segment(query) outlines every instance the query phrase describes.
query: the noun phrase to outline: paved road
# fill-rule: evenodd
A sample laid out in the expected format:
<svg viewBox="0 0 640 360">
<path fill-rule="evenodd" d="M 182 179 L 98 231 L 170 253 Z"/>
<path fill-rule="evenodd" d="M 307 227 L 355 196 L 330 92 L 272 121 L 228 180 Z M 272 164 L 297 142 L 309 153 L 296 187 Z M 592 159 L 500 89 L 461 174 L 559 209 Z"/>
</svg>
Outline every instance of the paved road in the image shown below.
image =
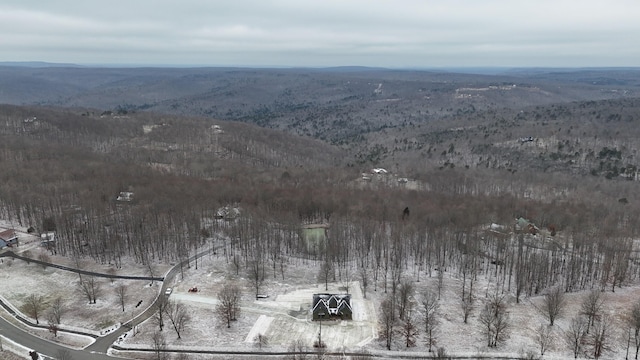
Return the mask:
<svg viewBox="0 0 640 360">
<path fill-rule="evenodd" d="M 172 284 L 175 277 L 180 271 L 180 262 L 166 273 L 163 279 L 162 286 L 157 296 L 154 301 L 144 312 L 140 314 L 131 321 L 108 335 L 103 337 L 97 338 L 95 342 L 86 348 L 87 351 L 91 351 L 105 353 L 118 338 L 134 326 L 138 325 L 152 316 L 156 311 L 156 304 L 160 296 L 165 296 L 165 290 Z M 194 259 L 202 257 L 210 253 L 211 248 L 191 257 L 189 260 L 183 260 L 182 265 L 186 266 L 188 261 L 193 261 Z"/>
<path fill-rule="evenodd" d="M 119 359 L 118 357 L 106 355 L 108 348 L 123 334 L 130 329 L 126 325 L 105 336 L 97 338 L 95 342 L 82 350 L 74 350 L 38 337 L 28 333 L 0 317 L 0 334 L 19 344 L 34 350 L 48 357 L 56 358 L 59 352 L 67 349 L 73 360 L 108 360 Z M 169 270 L 163 279 L 164 280 L 158 296 L 150 306 L 142 313 L 132 320 L 132 325 L 137 325 L 149 318 L 155 313 L 155 306 L 159 296 L 163 296 L 166 289 L 180 271 L 180 263 Z M 199 258 L 209 253 L 212 250 L 208 249 L 190 258 L 189 261 Z M 187 259 L 182 264 L 186 265 Z"/>
<path fill-rule="evenodd" d="M 25 347 L 35 350 L 39 353 L 48 357 L 57 358 L 60 351 L 68 351 L 73 360 L 113 360 L 118 358 L 104 354 L 94 353 L 89 353 L 85 350 L 74 350 L 30 334 L 16 327 L 12 324 L 0 317 L 0 334 Z M 23 355 L 28 357 L 28 352 Z"/>
<path fill-rule="evenodd" d="M 1 253 L 0 252 L 0 257 L 9 257 L 19 259 L 27 262 L 28 263 L 34 263 L 45 266 L 50 267 L 57 268 L 63 270 L 91 276 L 108 278 L 115 279 L 141 280 L 148 281 L 162 281 L 165 279 L 161 277 L 133 276 L 111 274 L 107 274 L 101 273 L 78 269 L 43 261 L 26 257 L 21 256 L 16 254 L 12 251 L 6 251 Z"/>
</svg>

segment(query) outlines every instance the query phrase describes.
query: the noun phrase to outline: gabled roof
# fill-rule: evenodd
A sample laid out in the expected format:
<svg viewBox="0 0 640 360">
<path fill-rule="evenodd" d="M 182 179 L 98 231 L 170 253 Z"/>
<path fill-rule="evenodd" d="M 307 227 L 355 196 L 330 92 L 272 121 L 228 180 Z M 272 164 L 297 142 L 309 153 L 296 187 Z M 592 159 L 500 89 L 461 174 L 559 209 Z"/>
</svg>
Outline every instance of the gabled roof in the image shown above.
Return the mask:
<svg viewBox="0 0 640 360">
<path fill-rule="evenodd" d="M 312 310 L 315 314 L 317 310 L 323 309 L 327 311 L 328 315 L 337 315 L 346 307 L 352 313 L 351 300 L 349 294 L 313 294 L 313 303 L 314 305 Z"/>
<path fill-rule="evenodd" d="M 13 239 L 17 239 L 17 235 L 15 231 L 16 230 L 9 229 L 0 232 L 0 239 L 7 241 L 9 241 Z"/>
</svg>

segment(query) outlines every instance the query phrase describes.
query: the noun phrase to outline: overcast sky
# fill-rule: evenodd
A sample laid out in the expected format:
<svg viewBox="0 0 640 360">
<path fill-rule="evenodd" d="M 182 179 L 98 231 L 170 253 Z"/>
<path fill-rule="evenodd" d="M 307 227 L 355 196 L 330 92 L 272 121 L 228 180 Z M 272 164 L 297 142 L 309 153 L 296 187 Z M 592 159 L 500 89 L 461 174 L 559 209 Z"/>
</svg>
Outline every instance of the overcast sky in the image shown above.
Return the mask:
<svg viewBox="0 0 640 360">
<path fill-rule="evenodd" d="M 533 66 L 556 67 L 615 66 L 640 66 L 640 0 L 452 0 L 230 0 L 0 0 L 0 61 L 40 61 L 88 64 L 189 65 L 225 66 L 343 66 L 352 65 L 394 67 L 470 67 L 485 66 L 508 67 Z"/>
</svg>

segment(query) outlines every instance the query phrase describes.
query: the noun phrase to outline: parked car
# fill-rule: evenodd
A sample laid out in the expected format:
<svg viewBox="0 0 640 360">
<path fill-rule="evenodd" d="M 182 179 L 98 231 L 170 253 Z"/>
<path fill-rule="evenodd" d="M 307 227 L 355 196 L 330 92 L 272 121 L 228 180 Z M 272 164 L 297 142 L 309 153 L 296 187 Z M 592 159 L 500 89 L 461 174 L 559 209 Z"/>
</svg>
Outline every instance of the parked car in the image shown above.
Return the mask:
<svg viewBox="0 0 640 360">
<path fill-rule="evenodd" d="M 165 290 L 165 295 L 168 296 L 172 293 L 172 287 L 171 289 L 170 287 Z"/>
</svg>

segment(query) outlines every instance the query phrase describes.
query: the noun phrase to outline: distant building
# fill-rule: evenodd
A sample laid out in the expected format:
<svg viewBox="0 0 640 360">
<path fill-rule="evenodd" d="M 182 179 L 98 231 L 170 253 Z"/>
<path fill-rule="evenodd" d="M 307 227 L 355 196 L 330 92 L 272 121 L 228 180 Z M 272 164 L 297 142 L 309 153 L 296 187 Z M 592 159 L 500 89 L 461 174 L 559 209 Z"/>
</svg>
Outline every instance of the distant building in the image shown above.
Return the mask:
<svg viewBox="0 0 640 360">
<path fill-rule="evenodd" d="M 217 210 L 215 216 L 216 219 L 233 220 L 237 219 L 240 216 L 241 212 L 240 207 L 236 206 L 227 205 L 227 206 L 222 207 Z"/>
<path fill-rule="evenodd" d="M 120 192 L 116 200 L 118 201 L 125 202 L 131 202 L 133 199 L 134 193 L 132 192 Z"/>
<path fill-rule="evenodd" d="M 533 235 L 535 235 L 539 233 L 539 229 L 535 224 L 531 222 L 527 219 L 521 217 L 515 220 L 514 229 L 516 233 L 529 233 Z"/>
<path fill-rule="evenodd" d="M 333 319 L 348 320 L 352 320 L 352 316 L 353 312 L 351 304 L 351 296 L 348 294 L 314 294 L 313 299 L 312 316 L 313 320 L 329 320 Z"/>
<path fill-rule="evenodd" d="M 51 249 L 55 247 L 55 232 L 48 232 L 46 233 L 42 233 L 41 236 L 41 246 L 42 246 L 48 249 Z"/>
<path fill-rule="evenodd" d="M 0 249 L 10 246 L 17 245 L 19 244 L 17 233 L 16 234 L 15 230 L 9 229 L 10 230 L 5 230 L 0 232 Z"/>
</svg>

